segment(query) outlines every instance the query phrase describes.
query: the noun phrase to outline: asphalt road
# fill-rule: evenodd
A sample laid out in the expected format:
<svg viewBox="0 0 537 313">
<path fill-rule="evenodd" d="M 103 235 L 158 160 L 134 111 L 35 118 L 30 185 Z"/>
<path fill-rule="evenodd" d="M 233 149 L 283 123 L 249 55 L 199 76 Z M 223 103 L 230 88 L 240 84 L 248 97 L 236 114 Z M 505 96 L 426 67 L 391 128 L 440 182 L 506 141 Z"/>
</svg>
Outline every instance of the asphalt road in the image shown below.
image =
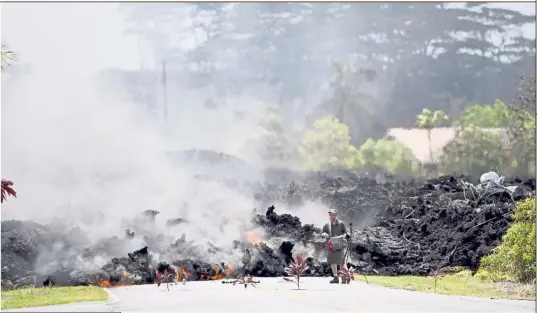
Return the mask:
<svg viewBox="0 0 537 313">
<path fill-rule="evenodd" d="M 132 286 L 111 288 L 111 301 L 107 303 L 87 303 L 16 310 L 11 311 L 42 312 L 111 312 L 148 311 L 187 311 L 192 312 L 225 311 L 234 312 L 242 310 L 264 312 L 280 310 L 284 311 L 305 312 L 321 311 L 326 312 L 495 312 L 535 312 L 535 301 L 501 300 L 481 298 L 437 295 L 403 290 L 397 290 L 355 282 L 348 285 L 332 285 L 328 283 L 329 278 L 303 278 L 301 290 L 297 290 L 295 285 L 277 278 L 262 278 L 256 288 L 224 284 L 220 281 L 202 282 L 189 282 L 185 285 L 173 285 L 168 292 L 165 285 L 159 288 L 155 285 Z"/>
</svg>

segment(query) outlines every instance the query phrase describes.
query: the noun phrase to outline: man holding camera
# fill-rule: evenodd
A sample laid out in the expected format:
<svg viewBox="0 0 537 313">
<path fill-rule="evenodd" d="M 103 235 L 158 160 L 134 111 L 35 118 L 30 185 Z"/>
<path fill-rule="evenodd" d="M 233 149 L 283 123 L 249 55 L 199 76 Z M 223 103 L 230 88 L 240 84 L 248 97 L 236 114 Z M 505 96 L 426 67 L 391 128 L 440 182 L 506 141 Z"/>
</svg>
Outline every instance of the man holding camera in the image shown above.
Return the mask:
<svg viewBox="0 0 537 313">
<path fill-rule="evenodd" d="M 345 255 L 344 251 L 350 236 L 347 232 L 345 225 L 337 218 L 337 209 L 329 209 L 329 222 L 323 226 L 321 237 L 326 239 L 327 255 L 327 262 L 330 266 L 334 277 L 330 282 L 331 283 L 339 284 L 339 278 L 337 268 L 338 264 L 343 268 L 347 268 L 344 259 Z M 347 285 L 350 281 L 343 280 L 342 283 Z"/>
</svg>

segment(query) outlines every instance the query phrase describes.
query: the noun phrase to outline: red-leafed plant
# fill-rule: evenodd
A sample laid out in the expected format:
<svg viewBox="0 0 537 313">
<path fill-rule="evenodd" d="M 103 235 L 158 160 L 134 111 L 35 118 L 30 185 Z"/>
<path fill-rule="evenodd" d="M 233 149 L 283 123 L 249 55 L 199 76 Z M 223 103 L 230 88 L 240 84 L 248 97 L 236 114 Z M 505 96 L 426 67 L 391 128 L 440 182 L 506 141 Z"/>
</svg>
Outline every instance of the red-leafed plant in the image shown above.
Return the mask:
<svg viewBox="0 0 537 313">
<path fill-rule="evenodd" d="M 245 276 L 241 276 L 232 282 L 233 284 L 233 286 L 237 284 L 242 285 L 240 284 L 244 285 L 245 289 L 250 285 L 254 287 L 256 287 L 256 284 L 260 282 L 256 281 L 254 281 L 252 275 L 249 275 Z"/>
<path fill-rule="evenodd" d="M 297 256 L 296 261 L 297 262 L 291 261 L 289 267 L 285 268 L 285 272 L 290 276 L 294 278 L 292 278 L 284 277 L 284 280 L 292 282 L 296 284 L 299 290 L 300 288 L 300 279 L 305 271 L 309 268 L 308 267 L 306 262 L 301 256 Z"/>
<path fill-rule="evenodd" d="M 2 179 L 1 182 L 1 197 L 0 202 L 2 203 L 6 200 L 8 195 L 11 196 L 16 197 L 16 191 L 11 187 L 13 184 L 13 182 L 8 180 Z"/>
<path fill-rule="evenodd" d="M 169 273 L 167 269 L 162 273 L 160 273 L 156 268 L 155 270 L 157 281 L 157 287 L 161 287 L 160 286 L 164 281 L 166 284 L 167 289 L 169 292 L 169 284 L 171 279 L 173 279 L 173 275 L 170 273 Z"/>
<path fill-rule="evenodd" d="M 434 269 L 436 270 L 432 270 L 427 276 L 433 279 L 434 279 L 434 293 L 436 293 L 437 281 L 442 278 L 444 277 L 444 272 L 443 274 L 442 269 Z"/>
<path fill-rule="evenodd" d="M 339 271 L 338 273 L 341 278 L 343 282 L 349 282 L 350 284 L 350 280 L 354 280 L 354 276 L 356 268 L 354 267 L 349 267 L 351 268 L 346 267 L 342 267 Z M 367 279 L 366 277 L 366 281 L 367 283 Z"/>
</svg>

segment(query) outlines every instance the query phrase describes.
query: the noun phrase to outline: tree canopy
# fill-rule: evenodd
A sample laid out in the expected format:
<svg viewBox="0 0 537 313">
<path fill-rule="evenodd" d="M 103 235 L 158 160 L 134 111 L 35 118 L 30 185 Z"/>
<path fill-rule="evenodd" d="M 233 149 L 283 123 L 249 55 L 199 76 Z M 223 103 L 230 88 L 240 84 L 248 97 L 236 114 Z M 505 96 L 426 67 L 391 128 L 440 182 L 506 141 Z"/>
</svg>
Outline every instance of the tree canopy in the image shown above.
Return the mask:
<svg viewBox="0 0 537 313">
<path fill-rule="evenodd" d="M 459 103 L 490 103 L 498 98 L 510 103 L 516 88 L 514 82 L 521 75 L 535 68 L 535 39 L 528 39 L 520 33 L 524 25 L 535 22 L 535 16 L 508 9 L 493 8 L 484 4 L 410 3 L 170 3 L 166 4 L 124 3 L 120 6 L 132 33 L 152 47 L 157 65 L 166 59 L 171 76 L 198 87 L 208 86 L 217 94 L 236 93 L 267 97 L 259 100 L 274 102 L 289 110 L 301 109 L 303 117 L 313 111 L 326 99 L 329 113 L 348 125 L 354 144 L 360 145 L 369 137 L 379 138 L 382 132 L 374 127 L 381 124 L 385 127 L 411 127 L 417 114 L 426 106 L 432 111 L 441 110 L 451 117 L 459 116 L 464 108 Z M 375 74 L 374 82 L 365 82 L 363 69 Z M 332 86 L 326 85 L 332 75 Z M 185 36 L 192 36 L 194 40 L 185 40 Z M 332 69 L 335 61 L 338 69 Z"/>
</svg>

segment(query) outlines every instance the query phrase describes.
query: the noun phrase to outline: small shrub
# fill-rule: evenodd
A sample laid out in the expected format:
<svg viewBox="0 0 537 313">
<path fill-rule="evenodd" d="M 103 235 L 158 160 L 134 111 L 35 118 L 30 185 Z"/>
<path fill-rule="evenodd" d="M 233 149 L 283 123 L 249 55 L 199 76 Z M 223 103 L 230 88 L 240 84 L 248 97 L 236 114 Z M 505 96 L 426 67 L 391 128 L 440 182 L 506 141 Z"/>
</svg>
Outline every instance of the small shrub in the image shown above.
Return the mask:
<svg viewBox="0 0 537 313">
<path fill-rule="evenodd" d="M 432 292 L 436 293 L 437 284 L 438 280 L 442 279 L 445 275 L 442 271 L 442 269 L 436 269 L 429 272 L 428 277 L 434 279 L 434 291 Z"/>
<path fill-rule="evenodd" d="M 338 274 L 344 282 L 346 281 L 350 283 L 350 280 L 354 280 L 355 268 L 353 267 L 344 267 L 339 270 Z M 364 274 L 365 279 L 366 277 L 366 281 L 367 283 L 367 278 Z"/>
<path fill-rule="evenodd" d="M 466 271 L 470 271 L 469 270 L 467 267 L 461 266 L 449 266 L 443 268 L 443 272 L 446 274 L 451 274 L 449 275 L 455 274 Z"/>
<path fill-rule="evenodd" d="M 301 278 L 303 274 L 308 268 L 306 261 L 300 256 L 297 256 L 296 262 L 292 261 L 290 263 L 289 267 L 285 268 L 285 272 L 289 275 L 295 279 L 284 277 L 284 280 L 292 282 L 296 284 L 298 289 L 300 289 L 300 278 Z"/>
<path fill-rule="evenodd" d="M 468 270 L 464 270 L 459 272 L 451 275 L 454 277 L 461 278 L 468 278 L 468 279 L 472 277 L 472 271 Z"/>
<path fill-rule="evenodd" d="M 536 213 L 535 198 L 533 197 L 517 203 L 514 210 L 513 215 L 514 224 L 508 229 L 506 234 L 502 237 L 502 242 L 498 247 L 493 250 L 492 254 L 481 259 L 481 267 L 482 271 L 479 275 L 493 281 L 512 280 L 527 283 L 534 281 L 536 277 L 536 233 L 535 223 Z"/>
<path fill-rule="evenodd" d="M 256 284 L 260 282 L 256 281 L 254 281 L 252 275 L 247 275 L 245 276 L 241 276 L 237 279 L 232 282 L 233 286 L 238 285 L 244 285 L 245 290 L 250 284 L 252 287 L 256 287 Z"/>
<path fill-rule="evenodd" d="M 496 273 L 492 273 L 489 271 L 482 268 L 480 268 L 476 273 L 473 278 L 480 280 L 478 281 L 487 282 L 497 282 L 510 280 L 509 276 Z"/>
</svg>

